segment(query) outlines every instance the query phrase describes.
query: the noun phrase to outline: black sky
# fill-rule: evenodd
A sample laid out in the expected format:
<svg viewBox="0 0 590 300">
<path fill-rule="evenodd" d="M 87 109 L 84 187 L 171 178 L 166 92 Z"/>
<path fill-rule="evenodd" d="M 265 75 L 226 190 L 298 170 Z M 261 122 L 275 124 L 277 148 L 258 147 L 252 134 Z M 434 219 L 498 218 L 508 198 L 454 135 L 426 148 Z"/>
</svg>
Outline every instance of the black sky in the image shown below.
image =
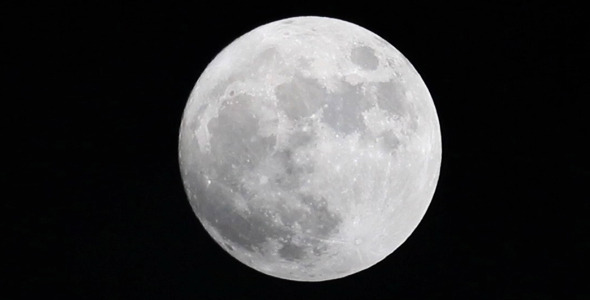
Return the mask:
<svg viewBox="0 0 590 300">
<path fill-rule="evenodd" d="M 9 215 L 1 222 L 9 255 L 3 259 L 0 299 L 22 299 L 38 295 L 72 298 L 130 299 L 268 299 L 289 298 L 312 299 L 372 298 L 537 299 L 588 299 L 590 293 L 583 278 L 590 244 L 587 218 L 589 197 L 583 190 L 590 182 L 588 167 L 588 103 L 587 83 L 588 23 L 583 9 L 561 3 L 543 7 L 528 1 L 468 5 L 394 4 L 390 8 L 292 3 L 272 7 L 250 4 L 239 7 L 214 3 L 171 4 L 166 1 L 140 1 L 133 3 L 84 2 L 35 5 L 8 0 L 0 4 L 2 39 L 3 107 L 8 153 L 2 179 L 9 188 L 2 200 L 2 211 Z M 394 253 L 376 266 L 347 278 L 321 283 L 301 283 L 276 279 L 247 268 L 224 252 L 207 234 L 193 214 L 184 193 L 177 162 L 177 137 L 183 108 L 191 90 L 204 68 L 223 47 L 253 28 L 278 19 L 303 15 L 329 16 L 352 22 L 371 30 L 390 42 L 410 60 L 429 87 L 439 114 L 443 140 L 443 163 L 437 191 L 427 214 L 413 235 Z"/>
</svg>

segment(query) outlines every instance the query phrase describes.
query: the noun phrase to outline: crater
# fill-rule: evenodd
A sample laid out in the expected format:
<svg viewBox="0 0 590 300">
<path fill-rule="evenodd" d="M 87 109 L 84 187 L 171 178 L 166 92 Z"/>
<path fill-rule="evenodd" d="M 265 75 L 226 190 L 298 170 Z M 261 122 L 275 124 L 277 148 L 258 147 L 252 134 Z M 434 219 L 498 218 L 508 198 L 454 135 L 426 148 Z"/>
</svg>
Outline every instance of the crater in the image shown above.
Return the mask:
<svg viewBox="0 0 590 300">
<path fill-rule="evenodd" d="M 235 249 L 228 243 L 223 243 L 223 244 L 228 251 L 234 251 Z"/>
<path fill-rule="evenodd" d="M 362 68 L 368 70 L 376 70 L 379 64 L 379 60 L 375 54 L 374 49 L 366 46 L 357 47 L 352 49 L 351 54 L 351 61 Z"/>
</svg>

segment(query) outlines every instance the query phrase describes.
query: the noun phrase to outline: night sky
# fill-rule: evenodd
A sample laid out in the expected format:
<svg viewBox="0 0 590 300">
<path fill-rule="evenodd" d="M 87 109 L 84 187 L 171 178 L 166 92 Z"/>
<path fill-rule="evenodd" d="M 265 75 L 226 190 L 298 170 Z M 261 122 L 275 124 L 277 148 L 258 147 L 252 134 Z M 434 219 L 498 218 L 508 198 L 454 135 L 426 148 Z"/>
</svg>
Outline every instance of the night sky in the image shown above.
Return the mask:
<svg viewBox="0 0 590 300">
<path fill-rule="evenodd" d="M 23 4 L 19 1 L 3 1 L 0 7 L 2 92 L 5 151 L 2 181 L 9 189 L 1 198 L 3 245 L 10 253 L 2 258 L 0 289 L 1 299 L 28 299 L 38 296 L 66 299 L 345 299 L 357 298 L 418 299 L 589 299 L 586 257 L 590 249 L 587 187 L 589 183 L 588 69 L 582 65 L 589 52 L 587 15 L 581 7 L 562 5 L 540 6 L 528 1 L 469 5 L 394 3 L 388 9 L 365 3 L 349 6 L 280 2 L 273 6 L 210 3 L 172 4 L 168 1 L 143 1 L 120 3 L 81 1 L 70 3 Z M 293 282 L 267 276 L 245 266 L 226 253 L 210 238 L 192 211 L 183 188 L 177 158 L 178 131 L 185 103 L 201 72 L 220 50 L 238 37 L 260 25 L 284 18 L 304 15 L 327 16 L 349 21 L 376 33 L 400 50 L 419 72 L 431 92 L 439 115 L 443 144 L 443 162 L 437 189 L 427 214 L 409 239 L 389 257 L 367 270 L 342 279 L 318 283 Z"/>
</svg>

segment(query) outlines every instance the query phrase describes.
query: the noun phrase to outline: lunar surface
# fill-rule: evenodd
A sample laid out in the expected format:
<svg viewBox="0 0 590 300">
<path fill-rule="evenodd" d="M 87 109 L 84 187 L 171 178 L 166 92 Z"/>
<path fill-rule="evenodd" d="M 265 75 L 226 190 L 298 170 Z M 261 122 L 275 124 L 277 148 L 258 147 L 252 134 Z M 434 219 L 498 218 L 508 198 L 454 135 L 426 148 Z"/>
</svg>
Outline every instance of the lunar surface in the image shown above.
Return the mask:
<svg viewBox="0 0 590 300">
<path fill-rule="evenodd" d="M 404 242 L 422 219 L 433 196 L 439 175 L 441 159 L 441 139 L 438 118 L 432 99 L 423 80 L 405 57 L 389 43 L 370 31 L 346 21 L 320 17 L 296 17 L 263 25 L 238 38 L 216 56 L 199 78 L 186 106 L 181 124 L 179 142 L 179 159 L 182 177 L 191 206 L 206 230 L 221 247 L 242 263 L 271 276 L 298 281 L 319 281 L 340 278 L 363 270 L 381 261 Z"/>
</svg>

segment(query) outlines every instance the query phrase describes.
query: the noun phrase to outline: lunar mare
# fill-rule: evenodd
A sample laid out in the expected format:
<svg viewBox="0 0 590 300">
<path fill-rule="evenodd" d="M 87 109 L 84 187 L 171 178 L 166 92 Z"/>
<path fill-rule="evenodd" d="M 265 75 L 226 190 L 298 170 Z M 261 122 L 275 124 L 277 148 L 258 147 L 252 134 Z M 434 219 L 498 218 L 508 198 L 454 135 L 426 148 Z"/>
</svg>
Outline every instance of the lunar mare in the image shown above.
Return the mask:
<svg viewBox="0 0 590 300">
<path fill-rule="evenodd" d="M 182 178 L 191 206 L 206 230 L 221 247 L 241 262 L 268 275 L 297 281 L 319 281 L 340 278 L 368 268 L 385 258 L 404 242 L 422 219 L 434 194 L 441 164 L 441 138 L 437 113 L 426 85 L 406 58 L 390 44 L 372 32 L 346 21 L 319 17 L 296 17 L 266 24 L 251 31 L 236 40 L 219 53 L 199 78 L 186 106 L 180 128 L 179 156 Z"/>
</svg>

